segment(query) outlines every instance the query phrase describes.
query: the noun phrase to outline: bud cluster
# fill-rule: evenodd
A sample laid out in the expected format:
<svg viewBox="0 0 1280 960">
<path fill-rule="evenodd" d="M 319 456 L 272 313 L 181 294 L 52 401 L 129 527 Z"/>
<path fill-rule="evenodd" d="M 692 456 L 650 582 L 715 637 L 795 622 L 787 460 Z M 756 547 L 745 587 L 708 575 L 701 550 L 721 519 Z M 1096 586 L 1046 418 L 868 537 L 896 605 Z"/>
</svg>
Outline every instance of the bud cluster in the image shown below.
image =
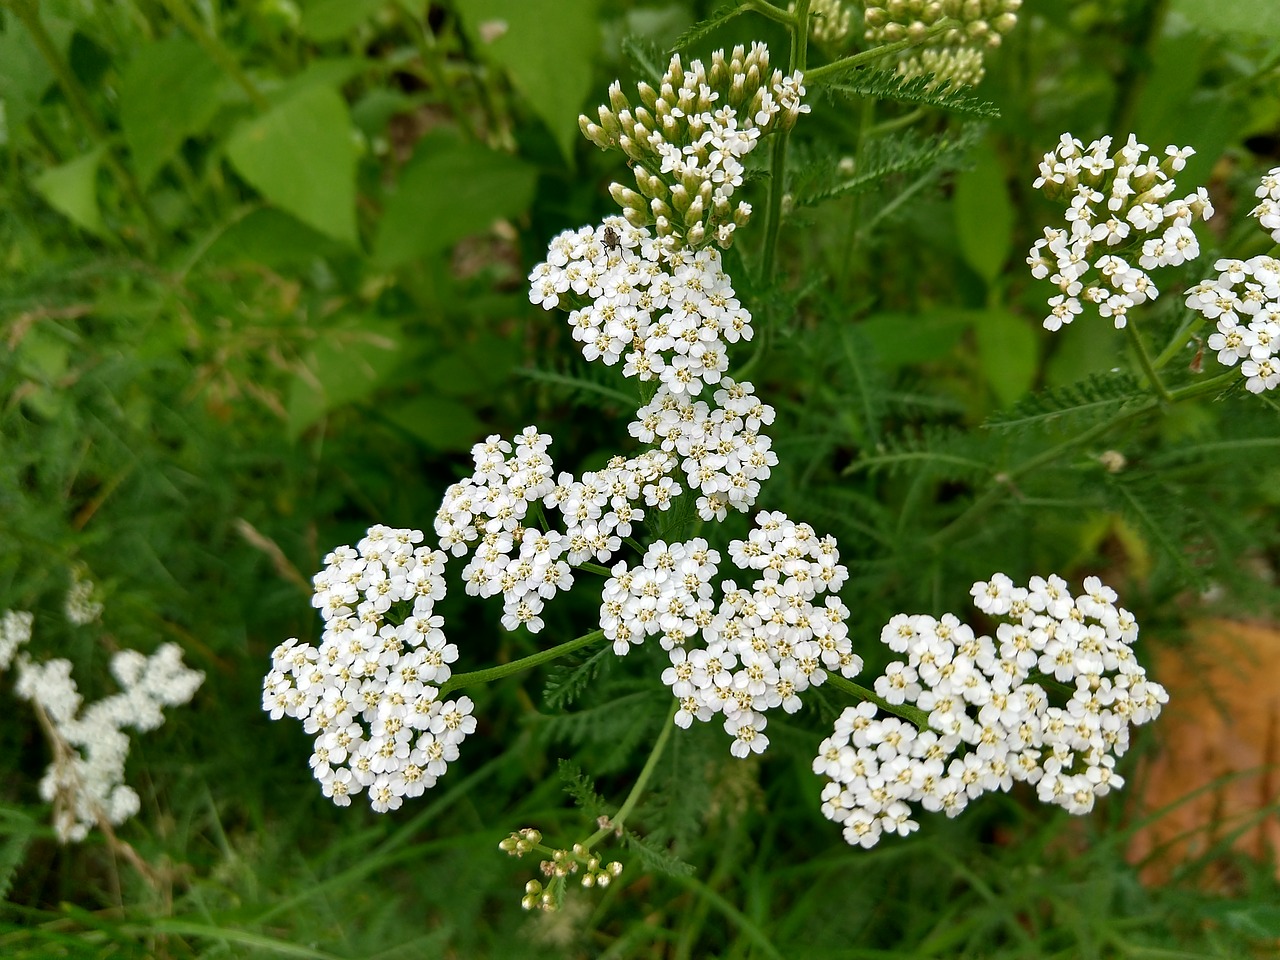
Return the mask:
<svg viewBox="0 0 1280 960">
<path fill-rule="evenodd" d="M 752 212 L 749 203 L 733 201 L 734 192 L 744 181 L 743 157 L 755 149 L 764 134 L 791 129 L 800 113 L 808 112 L 800 73 L 789 76 L 770 68 L 768 48 L 756 42 L 749 51 L 738 45 L 727 58 L 723 51 L 713 53 L 709 70 L 699 59 L 685 65 L 676 54 L 656 89 L 643 81 L 638 87 L 638 104 L 632 105 L 617 80 L 609 88 L 609 104 L 598 107 L 598 123 L 583 115 L 579 122 L 584 135 L 602 149 L 622 149 L 634 173 L 635 189 L 614 182 L 609 190 L 628 222 L 637 227 L 653 225 L 658 238 L 667 246 L 700 248 L 712 242 L 727 249 L 736 227 L 744 225 Z"/>
<path fill-rule="evenodd" d="M 898 72 L 908 77 L 933 74 L 938 85 L 976 85 L 984 75 L 983 59 L 984 49 L 997 47 L 1017 23 L 1017 12 L 1023 0 L 889 0 L 882 4 L 868 4 L 865 13 L 866 38 L 874 43 L 891 43 L 907 39 L 924 45 L 924 49 L 904 57 L 899 63 Z M 952 21 L 951 26 L 931 35 L 931 31 L 943 20 Z"/>
<path fill-rule="evenodd" d="M 623 865 L 617 861 L 605 862 L 583 843 L 576 843 L 570 848 L 553 849 L 542 845 L 542 834 L 534 828 L 523 828 L 499 842 L 499 850 L 518 858 L 533 852 L 546 853 L 547 857 L 540 862 L 540 871 L 551 881 L 545 885 L 537 879 L 527 882 L 521 904 L 525 910 L 555 911 L 560 905 L 568 877 L 579 876 L 581 886 L 605 888 L 623 872 Z"/>
<path fill-rule="evenodd" d="M 810 34 L 814 40 L 820 43 L 833 46 L 839 44 L 848 37 L 852 24 L 852 10 L 844 4 L 842 0 L 813 0 L 810 6 Z M 788 12 L 795 13 L 795 2 L 788 5 Z"/>
<path fill-rule="evenodd" d="M 1191 224 L 1212 217 L 1214 210 L 1204 187 L 1180 199 L 1172 197 L 1177 187 L 1173 179 L 1194 152 L 1190 147 L 1167 146 L 1163 160 L 1147 152 L 1149 148 L 1130 135 L 1126 143 L 1112 154 L 1109 135 L 1086 146 L 1067 132 L 1054 150 L 1044 155 L 1034 186 L 1055 202 L 1067 201 L 1063 227 L 1044 227 L 1044 236 L 1033 245 L 1026 260 L 1035 279 L 1049 279 L 1061 292 L 1048 301 L 1050 312 L 1042 323 L 1047 330 L 1056 331 L 1082 312 L 1081 301 L 1096 304 L 1101 314 L 1112 319 L 1116 328 L 1125 327 L 1128 309 L 1159 296 L 1147 271 L 1196 259 L 1201 251 Z"/>
</svg>

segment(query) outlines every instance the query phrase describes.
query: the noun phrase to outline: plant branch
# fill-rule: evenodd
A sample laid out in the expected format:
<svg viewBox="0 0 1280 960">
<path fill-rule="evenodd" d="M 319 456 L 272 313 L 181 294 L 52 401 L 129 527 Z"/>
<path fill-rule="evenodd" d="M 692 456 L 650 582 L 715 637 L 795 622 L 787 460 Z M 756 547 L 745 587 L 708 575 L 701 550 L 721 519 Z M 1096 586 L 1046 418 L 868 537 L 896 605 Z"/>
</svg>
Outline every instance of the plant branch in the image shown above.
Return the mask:
<svg viewBox="0 0 1280 960">
<path fill-rule="evenodd" d="M 1167 403 L 1172 402 L 1172 397 L 1159 376 L 1146 345 L 1145 341 L 1135 324 L 1126 322 L 1125 331 L 1137 354 L 1141 366 L 1150 386 L 1155 390 L 1162 402 Z"/>
<path fill-rule="evenodd" d="M 439 696 L 443 697 L 447 693 L 459 688 L 493 682 L 555 660 L 604 638 L 604 631 L 598 629 L 582 636 L 528 656 L 491 668 L 454 675 L 439 688 Z"/>
<path fill-rule="evenodd" d="M 838 674 L 828 672 L 825 681 L 837 689 L 861 701 L 870 702 L 886 712 L 908 721 L 921 730 L 929 730 L 928 714 L 919 708 L 904 704 L 894 705 L 883 699 L 871 690 L 849 680 Z"/>
<path fill-rule="evenodd" d="M 625 822 L 636 806 L 662 755 L 675 727 L 674 718 L 679 706 L 679 701 L 674 699 L 659 735 L 640 773 L 616 814 L 583 844 L 589 850 L 610 833 L 621 835 Z"/>
</svg>

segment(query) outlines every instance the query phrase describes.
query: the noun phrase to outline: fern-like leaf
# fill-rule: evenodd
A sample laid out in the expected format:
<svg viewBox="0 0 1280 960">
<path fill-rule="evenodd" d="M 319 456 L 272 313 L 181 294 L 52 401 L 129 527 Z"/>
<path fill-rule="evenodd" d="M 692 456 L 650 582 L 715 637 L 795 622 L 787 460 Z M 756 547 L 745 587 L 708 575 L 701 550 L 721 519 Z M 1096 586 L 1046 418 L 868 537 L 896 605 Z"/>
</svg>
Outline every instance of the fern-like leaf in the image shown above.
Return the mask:
<svg viewBox="0 0 1280 960">
<path fill-rule="evenodd" d="M 981 137 L 982 127 L 977 124 L 968 124 L 959 130 L 925 137 L 910 131 L 873 141 L 859 153 L 854 171 L 848 175 L 835 172 L 814 177 L 811 183 L 796 185 L 796 206 L 813 206 L 829 200 L 872 190 L 888 177 L 898 174 L 917 172 L 936 172 L 953 167 Z"/>
<path fill-rule="evenodd" d="M 685 50 L 713 32 L 721 26 L 749 10 L 747 5 L 739 3 L 725 3 L 716 8 L 709 18 L 687 29 L 676 39 L 671 48 L 673 52 Z"/>
<path fill-rule="evenodd" d="M 624 829 L 621 839 L 626 848 L 634 854 L 641 867 L 647 872 L 675 876 L 689 876 L 695 872 L 693 866 L 677 857 L 669 850 L 636 833 Z"/>
<path fill-rule="evenodd" d="M 968 87 L 939 87 L 934 85 L 934 78 L 931 74 L 912 78 L 907 78 L 889 70 L 860 70 L 842 82 L 823 86 L 823 90 L 829 94 L 850 97 L 892 100 L 897 102 L 932 106 L 955 113 L 984 118 L 995 118 L 1001 115 L 998 106 L 992 102 L 967 96 Z"/>
<path fill-rule="evenodd" d="M 573 800 L 575 804 L 593 819 L 610 815 L 614 808 L 596 791 L 594 781 L 585 775 L 575 763 L 569 760 L 561 759 L 558 765 L 558 774 L 565 791 Z"/>
<path fill-rule="evenodd" d="M 543 701 L 549 708 L 559 710 L 576 702 L 586 688 L 606 672 L 618 660 L 611 647 L 605 646 L 586 657 L 560 664 L 552 670 L 544 686 Z"/>
<path fill-rule="evenodd" d="M 1115 416 L 1124 408 L 1151 402 L 1149 395 L 1141 390 L 1135 378 L 1127 373 L 1093 374 L 1085 380 L 1065 386 L 1051 389 L 1029 396 L 1010 409 L 993 414 L 984 425 L 994 430 L 1018 430 L 1034 426 L 1057 427 L 1066 421 L 1081 426 Z"/>
</svg>

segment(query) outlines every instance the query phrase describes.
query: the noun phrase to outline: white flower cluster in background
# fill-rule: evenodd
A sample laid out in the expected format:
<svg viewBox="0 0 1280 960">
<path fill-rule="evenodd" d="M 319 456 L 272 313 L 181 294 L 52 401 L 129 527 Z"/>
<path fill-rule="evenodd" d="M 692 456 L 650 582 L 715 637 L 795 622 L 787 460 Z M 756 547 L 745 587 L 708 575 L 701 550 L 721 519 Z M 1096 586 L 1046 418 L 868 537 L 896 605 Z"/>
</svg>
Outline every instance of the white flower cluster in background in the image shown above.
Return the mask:
<svg viewBox="0 0 1280 960">
<path fill-rule="evenodd" d="M 663 246 L 699 248 L 713 241 L 723 248 L 731 244 L 735 228 L 745 225 L 752 212 L 749 204 L 732 200 L 744 180 L 743 158 L 769 133 L 791 129 L 799 115 L 811 109 L 801 101 L 805 92 L 800 73 L 789 76 L 769 68 L 769 51 L 757 42 L 749 50 L 737 46 L 727 58 L 722 50 L 713 53 L 710 69 L 697 59 L 685 66 L 678 54 L 672 58 L 657 88 L 641 82 L 638 87 L 639 103 L 633 107 L 616 80 L 609 89 L 609 104 L 598 107 L 598 124 L 585 116 L 579 117 L 582 134 L 602 149 L 622 149 L 634 174 L 636 190 L 614 182 L 609 191 L 622 208 L 627 221 L 637 227 L 652 225 Z"/>
<path fill-rule="evenodd" d="M 97 621 L 103 612 L 103 605 L 96 597 L 95 585 L 89 577 L 87 569 L 78 564 L 72 567 L 71 583 L 65 599 L 64 612 L 69 622 L 77 626 L 85 626 Z"/>
<path fill-rule="evenodd" d="M 1257 218 L 1263 228 L 1269 231 L 1272 239 L 1280 244 L 1280 167 L 1274 167 L 1263 177 L 1255 195 L 1261 202 L 1250 212 L 1250 216 Z"/>
<path fill-rule="evenodd" d="M 829 669 L 850 677 L 860 672 L 863 661 L 852 652 L 846 624 L 850 612 L 835 595 L 847 578 L 833 537 L 819 538 L 810 525 L 795 523 L 781 513 L 761 512 L 747 540 L 730 542 L 730 559 L 740 570 L 758 572 L 760 577 L 744 590 L 730 580 L 720 583 L 722 598 L 717 606 L 712 585 L 721 557 L 701 539 L 669 545 L 660 541 L 651 546 L 638 567 L 616 564 L 602 594 L 601 626 L 619 656 L 656 634 L 672 665 L 661 676 L 681 703 L 674 722 L 683 727 L 721 715 L 726 733 L 734 738 L 730 751 L 739 758 L 762 752 L 768 746 L 766 711 L 778 707 L 791 714 L 801 707 L 800 693 L 823 682 Z M 693 643 L 701 632 L 703 645 Z"/>
<path fill-rule="evenodd" d="M 1132 137 L 1112 154 L 1110 136 L 1087 145 L 1069 134 L 1063 134 L 1056 149 L 1044 155 L 1035 184 L 1050 200 L 1067 202 L 1064 225 L 1044 227 L 1044 236 L 1033 245 L 1027 259 L 1033 278 L 1050 280 L 1060 292 L 1048 301 L 1050 311 L 1042 323 L 1047 330 L 1056 331 L 1082 313 L 1082 302 L 1095 304 L 1102 315 L 1111 318 L 1116 328 L 1124 328 L 1130 308 L 1159 296 L 1148 271 L 1196 259 L 1201 251 L 1191 224 L 1212 217 L 1213 208 L 1203 187 L 1179 199 L 1173 196 L 1177 188 L 1173 178 L 1194 150 L 1167 146 L 1163 160 L 1147 152 L 1149 148 Z"/>
<path fill-rule="evenodd" d="M 1241 374 L 1246 378 L 1246 387 L 1252 394 L 1274 389 L 1280 384 L 1280 260 L 1260 255 L 1246 261 L 1227 259 L 1218 260 L 1213 267 L 1220 272 L 1217 278 L 1203 281 L 1187 291 L 1186 305 L 1215 323 L 1216 331 L 1207 338 L 1207 347 L 1215 353 L 1218 361 L 1231 368 L 1239 362 Z"/>
<path fill-rule="evenodd" d="M 40 797 L 54 806 L 54 827 L 62 842 L 80 842 L 99 823 L 119 825 L 139 811 L 140 803 L 137 793 L 123 781 L 130 742 L 127 729 L 145 732 L 158 728 L 164 721 L 163 708 L 188 703 L 204 679 L 203 673 L 183 666 L 179 646 L 165 643 L 150 656 L 126 649 L 113 654 L 109 668 L 120 686 L 120 692 L 85 706 L 73 678 L 71 661 L 60 658 L 36 663 L 18 649 L 31 639 L 33 614 L 9 611 L 0 620 L 0 670 L 16 665 L 15 693 L 35 706 L 54 757 L 39 785 Z"/>
<path fill-rule="evenodd" d="M 849 35 L 852 24 L 852 9 L 844 4 L 843 0 L 813 0 L 810 6 L 810 33 L 814 40 L 822 44 L 835 45 L 842 43 Z M 795 3 L 791 2 L 788 6 L 788 12 L 795 13 Z"/>
<path fill-rule="evenodd" d="M 444 552 L 422 546 L 423 532 L 376 525 L 356 547 L 340 547 L 325 558 L 325 569 L 315 576 L 313 601 L 325 623 L 319 647 L 290 639 L 275 649 L 263 689 L 263 706 L 275 720 L 285 715 L 301 720 L 307 733 L 315 735 L 311 767 L 323 790 L 337 805 L 349 805 L 351 796 L 366 790 L 371 807 L 379 813 L 398 808 L 404 797 L 418 797 L 443 775 L 465 737 L 476 729 L 472 701 L 467 697 L 441 702 L 437 694 L 459 652 L 444 636 L 442 617 L 434 613 L 435 603 L 445 595 Z"/>
<path fill-rule="evenodd" d="M 1131 650 L 1139 629 L 1128 612 L 1115 606 L 1116 594 L 1094 577 L 1086 578 L 1082 595 L 1074 597 L 1060 577 L 1034 578 L 1024 588 L 1000 573 L 974 585 L 972 592 L 978 610 L 1001 621 L 994 636 L 980 636 L 953 616 L 896 615 L 883 630 L 881 641 L 907 659 L 891 663 L 875 684 L 876 693 L 889 705 L 910 705 L 928 716 L 922 729 L 894 716 L 883 717 L 872 702 L 846 709 L 814 759 L 814 771 L 830 779 L 822 793 L 822 813 L 842 825 L 848 843 L 870 848 L 886 833 L 906 834 L 917 828 L 914 805 L 955 817 L 971 800 L 988 791 L 1009 790 L 1016 780 L 1035 785 L 1039 799 L 1080 815 L 1091 810 L 1096 798 L 1124 784 L 1113 768 L 1129 746 L 1130 728 L 1155 718 L 1168 697 L 1163 687 L 1149 680 Z"/>
</svg>

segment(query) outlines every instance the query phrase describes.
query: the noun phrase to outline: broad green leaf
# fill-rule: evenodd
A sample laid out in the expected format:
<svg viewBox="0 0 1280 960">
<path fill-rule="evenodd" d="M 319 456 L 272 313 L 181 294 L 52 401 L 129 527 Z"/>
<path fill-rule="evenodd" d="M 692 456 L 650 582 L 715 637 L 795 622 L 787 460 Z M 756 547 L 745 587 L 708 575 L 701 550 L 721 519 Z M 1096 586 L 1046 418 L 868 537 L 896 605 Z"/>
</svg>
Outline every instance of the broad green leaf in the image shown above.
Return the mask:
<svg viewBox="0 0 1280 960">
<path fill-rule="evenodd" d="M 221 70 L 196 43 L 184 37 L 174 37 L 141 47 L 124 72 L 120 88 L 121 125 L 139 177 L 144 187 L 180 147 L 184 139 L 203 131 L 217 110 L 224 80 Z"/>
<path fill-rule="evenodd" d="M 280 82 L 278 86 L 266 91 L 267 98 L 274 105 L 282 104 L 311 87 L 322 86 L 337 92 L 347 83 L 369 67 L 369 61 L 356 57 L 316 58 L 299 72 Z"/>
<path fill-rule="evenodd" d="M 22 126 L 54 79 L 52 70 L 35 45 L 28 32 L 14 16 L 9 16 L 5 30 L 0 33 L 0 101 L 4 101 L 6 122 L 10 130 L 15 131 Z M 74 32 L 74 23 L 45 15 L 42 22 L 61 54 L 65 56 Z"/>
<path fill-rule="evenodd" d="M 273 267 L 308 262 L 318 257 L 331 256 L 341 251 L 341 245 L 331 238 L 319 233 L 292 216 L 275 208 L 263 207 L 252 212 L 228 228 L 209 246 L 206 255 L 210 260 L 258 263 Z"/>
<path fill-rule="evenodd" d="M 300 25 L 303 32 L 314 41 L 322 43 L 340 39 L 362 23 L 385 4 L 386 0 L 320 0 L 307 7 L 303 13 Z"/>
<path fill-rule="evenodd" d="M 506 69 L 512 81 L 536 115 L 543 121 L 566 157 L 571 157 L 578 132 L 577 121 L 593 82 L 593 55 L 600 47 L 599 0 L 467 0 L 456 7 L 475 46 Z"/>
<path fill-rule="evenodd" d="M 388 198 L 375 242 L 375 256 L 384 266 L 391 267 L 450 248 L 461 238 L 487 229 L 495 220 L 516 215 L 526 209 L 532 198 L 537 171 L 521 161 L 478 145 L 465 143 L 444 131 L 421 139 L 411 160 L 405 165 L 393 195 Z"/>
<path fill-rule="evenodd" d="M 956 176 L 954 203 L 957 237 L 964 260 L 989 284 L 998 277 L 1011 252 L 1014 218 L 1014 211 L 1009 196 L 1003 166 L 990 144 L 984 143 L 973 152 L 974 167 Z"/>
<path fill-rule="evenodd" d="M 1280 5 L 1273 0 L 1173 0 L 1171 11 L 1184 17 L 1194 26 L 1206 32 L 1217 34 L 1230 33 L 1244 33 L 1260 36 L 1280 37 Z"/>
<path fill-rule="evenodd" d="M 402 339 L 398 329 L 388 324 L 378 324 L 365 321 L 360 326 L 328 330 L 304 362 L 304 369 L 298 372 L 291 386 L 288 402 L 288 434 L 295 440 L 327 412 L 371 395 L 397 367 L 402 358 Z"/>
<path fill-rule="evenodd" d="M 974 316 L 976 338 L 979 356 L 985 378 L 1000 402 L 1007 406 L 1017 401 L 1032 387 L 1038 368 L 1038 338 L 1032 322 L 1002 310 L 978 311 Z"/>
<path fill-rule="evenodd" d="M 100 146 L 89 153 L 60 166 L 47 170 L 34 179 L 33 186 L 50 205 L 81 227 L 93 233 L 102 235 L 105 231 L 96 195 L 96 179 L 104 148 Z"/>
<path fill-rule="evenodd" d="M 467 451 L 488 432 L 486 426 L 473 412 L 468 404 L 448 397 L 423 395 L 403 403 L 385 407 L 383 413 L 390 420 L 429 446 L 442 451 Z"/>
<path fill-rule="evenodd" d="M 226 151 L 237 172 L 270 201 L 321 232 L 354 245 L 358 242 L 355 214 L 355 178 L 357 154 L 345 101 L 333 89 L 320 85 L 307 87 L 261 116 L 248 120 L 236 129 L 228 143 Z"/>
</svg>

